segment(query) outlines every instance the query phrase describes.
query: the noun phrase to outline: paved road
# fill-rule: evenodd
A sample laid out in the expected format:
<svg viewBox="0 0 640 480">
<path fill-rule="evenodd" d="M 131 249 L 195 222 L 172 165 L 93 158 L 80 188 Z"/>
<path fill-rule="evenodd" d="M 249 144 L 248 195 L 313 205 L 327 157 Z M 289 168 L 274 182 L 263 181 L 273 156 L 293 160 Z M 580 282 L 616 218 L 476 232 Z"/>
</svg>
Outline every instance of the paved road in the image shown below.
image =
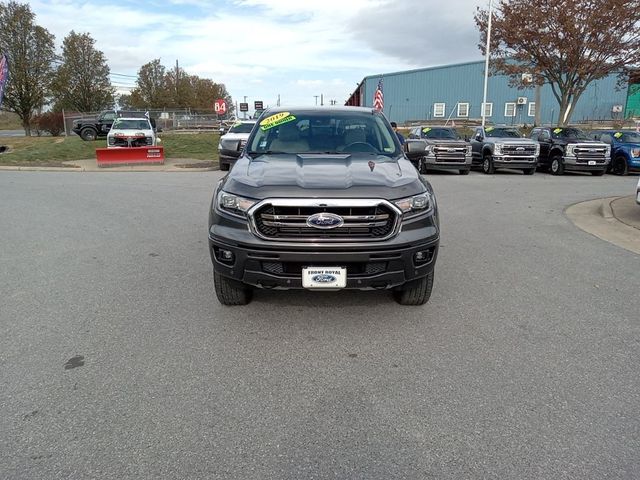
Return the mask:
<svg viewBox="0 0 640 480">
<path fill-rule="evenodd" d="M 442 214 L 442 246 L 432 300 L 426 307 L 399 307 L 387 293 L 260 292 L 248 308 L 222 308 L 213 297 L 206 239 L 206 215 L 212 188 L 221 173 L 100 173 L 1 172 L 0 180 L 0 477 L 10 479 L 156 479 L 160 478 L 255 479 L 632 479 L 640 472 L 640 336 L 638 313 L 640 257 L 576 229 L 562 214 L 568 204 L 596 197 L 629 195 L 637 178 L 503 174 L 432 175 Z"/>
</svg>

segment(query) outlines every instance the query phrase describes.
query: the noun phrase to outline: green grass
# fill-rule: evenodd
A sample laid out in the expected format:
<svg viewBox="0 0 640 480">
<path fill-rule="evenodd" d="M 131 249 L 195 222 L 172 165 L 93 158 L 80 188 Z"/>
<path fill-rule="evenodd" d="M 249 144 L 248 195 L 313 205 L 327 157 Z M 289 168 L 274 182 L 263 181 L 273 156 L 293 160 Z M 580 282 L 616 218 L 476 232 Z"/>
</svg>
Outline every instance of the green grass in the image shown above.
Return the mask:
<svg viewBox="0 0 640 480">
<path fill-rule="evenodd" d="M 0 165 L 27 166 L 63 166 L 63 161 L 90 159 L 95 158 L 95 149 L 106 147 L 106 139 L 102 138 L 92 142 L 85 142 L 74 134 L 68 137 L 0 137 L 0 145 L 8 145 L 11 151 L 0 155 Z M 219 138 L 217 133 L 176 134 L 172 133 L 162 133 L 160 136 L 162 140 L 161 144 L 164 148 L 166 158 L 191 159 L 217 163 L 218 159 L 217 147 Z"/>
</svg>

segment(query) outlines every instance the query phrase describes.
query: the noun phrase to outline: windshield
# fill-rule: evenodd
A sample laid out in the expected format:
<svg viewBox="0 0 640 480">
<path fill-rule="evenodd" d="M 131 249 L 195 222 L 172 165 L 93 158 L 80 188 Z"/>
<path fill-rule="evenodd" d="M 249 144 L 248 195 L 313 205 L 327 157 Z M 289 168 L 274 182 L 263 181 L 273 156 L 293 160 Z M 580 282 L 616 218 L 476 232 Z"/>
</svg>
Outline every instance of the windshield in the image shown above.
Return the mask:
<svg viewBox="0 0 640 480">
<path fill-rule="evenodd" d="M 640 132 L 617 132 L 612 135 L 620 142 L 623 143 L 640 143 Z"/>
<path fill-rule="evenodd" d="M 112 128 L 115 129 L 140 130 L 147 130 L 151 129 L 149 122 L 145 119 L 119 119 L 114 122 Z"/>
<path fill-rule="evenodd" d="M 520 138 L 521 136 L 517 130 L 509 128 L 504 128 L 488 127 L 485 129 L 486 137 L 501 137 L 516 138 Z"/>
<path fill-rule="evenodd" d="M 426 127 L 421 129 L 421 134 L 422 138 L 433 139 L 458 139 L 460 138 L 456 131 L 452 129 L 448 128 L 438 128 Z"/>
<path fill-rule="evenodd" d="M 552 130 L 552 138 L 568 138 L 575 139 L 590 140 L 590 138 L 581 130 L 577 128 L 557 128 Z"/>
<path fill-rule="evenodd" d="M 253 128 L 254 124 L 255 123 L 237 123 L 233 125 L 229 131 L 229 133 L 250 133 Z"/>
<path fill-rule="evenodd" d="M 327 109 L 322 111 L 288 111 L 271 114 L 267 113 L 263 116 L 249 141 L 248 154 L 253 155 L 276 153 L 323 153 L 328 154 L 353 153 L 395 156 L 400 155 L 399 143 L 396 136 L 382 115 L 356 110 L 352 111 Z"/>
</svg>

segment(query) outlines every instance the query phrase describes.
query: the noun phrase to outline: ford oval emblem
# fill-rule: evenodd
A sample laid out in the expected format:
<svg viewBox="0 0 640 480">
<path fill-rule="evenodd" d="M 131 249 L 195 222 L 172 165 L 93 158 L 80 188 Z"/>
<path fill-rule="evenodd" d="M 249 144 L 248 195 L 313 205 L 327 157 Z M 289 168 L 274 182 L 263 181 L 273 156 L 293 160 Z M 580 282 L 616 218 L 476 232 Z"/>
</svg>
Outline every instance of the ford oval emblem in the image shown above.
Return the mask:
<svg viewBox="0 0 640 480">
<path fill-rule="evenodd" d="M 516 151 L 523 151 L 526 149 L 523 147 L 518 147 L 517 146 Z"/>
<path fill-rule="evenodd" d="M 332 283 L 338 280 L 335 276 L 327 274 L 320 274 L 312 277 L 312 280 L 317 283 Z"/>
<path fill-rule="evenodd" d="M 344 219 L 338 215 L 331 213 L 326 212 L 322 212 L 309 216 L 306 221 L 307 226 L 320 229 L 331 229 L 341 227 L 344 223 Z"/>
</svg>

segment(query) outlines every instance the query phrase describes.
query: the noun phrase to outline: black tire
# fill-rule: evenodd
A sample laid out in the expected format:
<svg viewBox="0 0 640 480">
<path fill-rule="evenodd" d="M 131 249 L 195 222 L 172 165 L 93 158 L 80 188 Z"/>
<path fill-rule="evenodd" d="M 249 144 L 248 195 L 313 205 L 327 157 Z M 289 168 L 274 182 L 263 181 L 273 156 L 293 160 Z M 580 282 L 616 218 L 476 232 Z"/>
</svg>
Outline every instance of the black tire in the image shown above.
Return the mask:
<svg viewBox="0 0 640 480">
<path fill-rule="evenodd" d="M 551 174 L 556 175 L 563 175 L 564 173 L 564 165 L 563 160 L 561 156 L 557 154 L 556 154 L 552 157 L 551 161 L 550 170 Z"/>
<path fill-rule="evenodd" d="M 220 304 L 229 306 L 246 305 L 251 301 L 253 292 L 251 287 L 235 280 L 223 276 L 214 270 L 213 274 L 215 291 Z"/>
<path fill-rule="evenodd" d="M 628 167 L 626 159 L 624 156 L 618 155 L 612 160 L 611 165 L 611 173 L 617 175 L 624 176 L 628 174 Z"/>
<path fill-rule="evenodd" d="M 591 170 L 591 174 L 594 176 L 603 176 L 605 174 L 606 170 L 607 169 L 602 169 L 604 170 L 592 171 Z"/>
<path fill-rule="evenodd" d="M 80 133 L 80 137 L 85 141 L 92 141 L 96 140 L 97 136 L 97 133 L 95 129 L 88 127 L 86 127 L 82 129 Z"/>
<path fill-rule="evenodd" d="M 494 174 L 495 172 L 495 167 L 492 156 L 490 153 L 486 153 L 483 157 L 482 169 L 483 173 L 488 174 Z"/>
<path fill-rule="evenodd" d="M 524 176 L 525 175 L 534 175 L 536 171 L 536 168 L 526 168 L 528 169 L 523 169 Z"/>
<path fill-rule="evenodd" d="M 470 169 L 462 169 L 459 171 L 460 175 L 469 175 L 470 171 Z"/>
<path fill-rule="evenodd" d="M 228 163 L 220 163 L 220 170 L 223 171 L 229 171 L 230 167 L 230 164 Z"/>
<path fill-rule="evenodd" d="M 434 270 L 429 275 L 402 285 L 398 290 L 393 291 L 394 298 L 396 302 L 402 305 L 413 305 L 411 306 L 423 305 L 429 301 L 434 283 Z"/>
</svg>

